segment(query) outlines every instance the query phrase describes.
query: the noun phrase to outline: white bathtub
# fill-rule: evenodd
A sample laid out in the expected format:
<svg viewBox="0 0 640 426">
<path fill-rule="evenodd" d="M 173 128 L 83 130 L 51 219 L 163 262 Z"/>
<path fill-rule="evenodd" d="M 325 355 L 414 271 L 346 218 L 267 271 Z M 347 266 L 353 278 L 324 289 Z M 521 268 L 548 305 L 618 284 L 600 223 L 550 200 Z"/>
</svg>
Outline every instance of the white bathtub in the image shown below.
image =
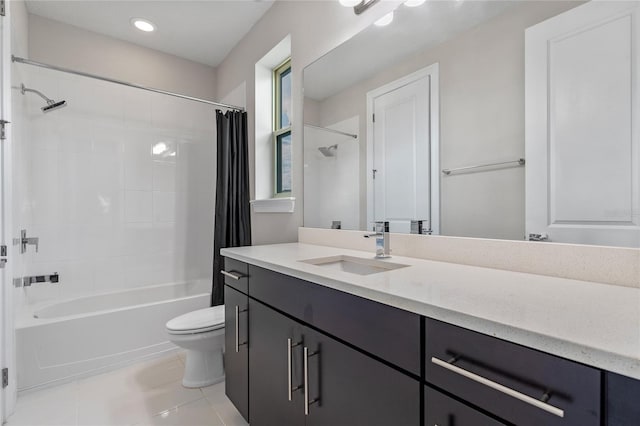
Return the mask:
<svg viewBox="0 0 640 426">
<path fill-rule="evenodd" d="M 47 386 L 106 371 L 137 360 L 151 357 L 177 349 L 167 338 L 165 323 L 172 318 L 190 311 L 208 307 L 210 302 L 210 282 L 194 282 L 167 284 L 73 299 L 53 304 L 31 306 L 16 319 L 16 331 L 18 390 L 22 391 L 42 386 Z"/>
</svg>

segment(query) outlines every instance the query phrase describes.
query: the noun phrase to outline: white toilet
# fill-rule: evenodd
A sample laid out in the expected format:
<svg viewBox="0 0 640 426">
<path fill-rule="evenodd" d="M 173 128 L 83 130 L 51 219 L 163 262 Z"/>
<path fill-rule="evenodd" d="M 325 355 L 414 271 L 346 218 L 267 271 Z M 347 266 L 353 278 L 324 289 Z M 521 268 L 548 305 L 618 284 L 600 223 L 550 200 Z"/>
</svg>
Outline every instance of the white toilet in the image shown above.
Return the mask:
<svg viewBox="0 0 640 426">
<path fill-rule="evenodd" d="M 223 353 L 224 349 L 224 324 L 225 320 L 224 305 L 213 307 L 194 311 L 177 317 L 167 322 L 166 327 L 170 340 L 176 345 L 186 349 L 186 360 L 185 371 L 182 383 L 185 387 L 192 388 L 205 387 L 224 381 Z"/>
</svg>

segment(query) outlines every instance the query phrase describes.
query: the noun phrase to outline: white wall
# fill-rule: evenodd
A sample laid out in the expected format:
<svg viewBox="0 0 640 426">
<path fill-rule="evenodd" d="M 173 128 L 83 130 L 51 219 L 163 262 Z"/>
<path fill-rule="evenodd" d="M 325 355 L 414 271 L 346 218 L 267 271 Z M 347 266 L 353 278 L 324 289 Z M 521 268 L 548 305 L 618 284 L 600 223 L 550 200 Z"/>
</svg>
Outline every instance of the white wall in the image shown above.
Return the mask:
<svg viewBox="0 0 640 426">
<path fill-rule="evenodd" d="M 306 227 L 325 228 L 331 227 L 332 221 L 341 221 L 342 229 L 360 229 L 359 180 L 360 170 L 359 163 L 360 139 L 328 132 L 305 126 L 304 131 L 304 142 L 305 146 L 304 155 L 304 223 Z M 359 126 L 359 118 L 357 116 L 326 127 L 354 134 L 358 132 Z M 332 157 L 325 156 L 317 148 L 322 147 L 327 147 L 337 145 Z"/>
<path fill-rule="evenodd" d="M 263 17 L 230 53 L 217 70 L 217 93 L 223 98 L 241 83 L 246 82 L 247 95 L 249 138 L 249 154 L 251 167 L 252 199 L 255 195 L 254 166 L 256 158 L 254 146 L 255 64 L 280 41 L 290 33 L 292 46 L 292 75 L 293 117 L 292 128 L 294 169 L 293 170 L 293 195 L 296 199 L 296 213 L 268 214 L 252 214 L 252 229 L 253 243 L 258 244 L 297 241 L 297 228 L 302 225 L 303 189 L 302 113 L 303 104 L 302 85 L 302 71 L 305 66 L 346 40 L 398 5 L 399 1 L 380 2 L 362 15 L 356 16 L 352 9 L 343 7 L 336 1 L 284 1 L 275 3 Z"/>
<path fill-rule="evenodd" d="M 436 62 L 440 64 L 441 150 L 441 168 L 451 168 L 491 162 L 512 160 L 524 157 L 524 29 L 579 4 L 574 1 L 542 2 L 535 1 L 520 4 L 502 15 L 488 21 L 442 44 L 418 53 L 386 70 L 327 99 L 320 103 L 320 123 L 332 123 L 355 115 L 365 117 L 367 92 Z M 444 176 L 441 180 L 441 234 L 446 235 L 491 238 L 522 239 L 524 235 L 524 168 L 510 168 L 497 171 Z M 366 121 L 361 118 L 359 134 L 366 135 Z M 361 164 L 365 164 L 366 143 L 362 143 Z M 366 180 L 366 170 L 362 167 L 361 182 Z"/>
<path fill-rule="evenodd" d="M 34 15 L 29 15 L 29 52 L 31 59 L 42 62 L 74 69 L 171 91 L 208 99 L 215 100 L 215 69 L 211 67 L 151 49 L 147 48 Z M 215 40 L 203 40 L 202 43 L 215 43 Z"/>
<path fill-rule="evenodd" d="M 20 170 L 22 186 L 15 195 L 18 211 L 15 231 L 27 229 L 28 235 L 41 238 L 39 253 L 29 246 L 22 275 L 60 274 L 60 284 L 39 284 L 16 290 L 16 297 L 31 303 L 92 293 L 183 280 L 210 280 L 212 275 L 215 162 L 215 111 L 211 106 L 49 70 L 14 64 L 17 79 L 55 99 L 67 99 L 68 107 L 45 114 L 40 111 L 43 101 L 32 93 L 24 97 L 15 91 L 16 102 L 25 102 L 21 139 L 24 154 L 15 162 Z M 213 97 L 215 73 L 213 69 L 30 15 L 29 56 L 36 60 L 124 79 L 133 79 L 142 84 L 204 97 Z M 141 65 L 130 59 L 140 49 L 153 58 Z"/>
</svg>

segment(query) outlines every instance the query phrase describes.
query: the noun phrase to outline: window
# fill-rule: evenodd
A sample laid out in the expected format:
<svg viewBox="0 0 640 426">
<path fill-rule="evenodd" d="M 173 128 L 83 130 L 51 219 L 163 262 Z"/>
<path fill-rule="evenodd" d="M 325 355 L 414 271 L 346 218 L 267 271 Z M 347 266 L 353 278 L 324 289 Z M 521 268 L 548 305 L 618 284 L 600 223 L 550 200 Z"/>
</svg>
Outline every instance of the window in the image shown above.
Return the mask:
<svg viewBox="0 0 640 426">
<path fill-rule="evenodd" d="M 292 180 L 291 118 L 291 71 L 290 58 L 273 70 L 274 101 L 274 118 L 275 170 L 275 196 L 287 195 L 291 192 Z"/>
</svg>

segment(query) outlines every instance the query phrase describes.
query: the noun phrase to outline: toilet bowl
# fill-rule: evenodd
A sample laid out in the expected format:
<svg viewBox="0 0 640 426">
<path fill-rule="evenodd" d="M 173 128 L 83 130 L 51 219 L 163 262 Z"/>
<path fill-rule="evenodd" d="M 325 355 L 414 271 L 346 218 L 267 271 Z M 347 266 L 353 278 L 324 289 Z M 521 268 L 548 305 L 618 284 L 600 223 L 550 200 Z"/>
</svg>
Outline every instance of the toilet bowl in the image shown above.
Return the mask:
<svg viewBox="0 0 640 426">
<path fill-rule="evenodd" d="M 185 387 L 192 388 L 209 386 L 224 381 L 223 353 L 224 349 L 224 305 L 198 310 L 174 318 L 165 324 L 170 341 L 186 350 L 185 372 L 182 383 Z"/>
</svg>

